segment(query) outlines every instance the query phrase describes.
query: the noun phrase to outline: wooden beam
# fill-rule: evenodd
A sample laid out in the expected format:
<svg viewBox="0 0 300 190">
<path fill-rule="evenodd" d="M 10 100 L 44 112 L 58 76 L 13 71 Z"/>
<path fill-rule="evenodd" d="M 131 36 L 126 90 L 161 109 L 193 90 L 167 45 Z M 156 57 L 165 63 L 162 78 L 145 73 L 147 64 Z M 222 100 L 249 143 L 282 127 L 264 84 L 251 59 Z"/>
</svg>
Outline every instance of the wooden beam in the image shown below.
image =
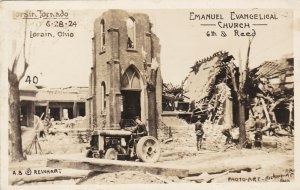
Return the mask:
<svg viewBox="0 0 300 190">
<path fill-rule="evenodd" d="M 181 167 L 167 166 L 166 164 L 152 163 L 147 163 L 128 161 L 107 160 L 105 159 L 85 158 L 81 158 L 55 159 L 55 158 L 47 161 L 47 167 L 60 168 L 70 168 L 82 170 L 89 170 L 105 172 L 114 172 L 130 170 L 131 171 L 140 171 L 146 173 L 146 172 L 157 175 L 173 176 L 184 177 L 188 176 L 189 170 Z"/>
<path fill-rule="evenodd" d="M 270 120 L 269 114 L 267 108 L 267 107 L 263 98 L 261 98 L 261 102 L 263 107 L 263 109 L 264 110 L 268 123 L 272 122 Z"/>
</svg>

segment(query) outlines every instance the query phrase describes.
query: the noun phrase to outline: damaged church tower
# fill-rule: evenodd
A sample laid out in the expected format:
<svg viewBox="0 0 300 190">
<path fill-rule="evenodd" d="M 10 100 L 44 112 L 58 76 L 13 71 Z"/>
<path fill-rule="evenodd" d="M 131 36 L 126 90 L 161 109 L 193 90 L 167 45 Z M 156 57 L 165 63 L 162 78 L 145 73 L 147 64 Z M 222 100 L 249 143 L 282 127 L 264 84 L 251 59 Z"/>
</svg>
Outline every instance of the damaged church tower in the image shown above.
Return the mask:
<svg viewBox="0 0 300 190">
<path fill-rule="evenodd" d="M 128 126 L 136 116 L 140 116 L 141 120 L 146 123 L 151 136 L 151 128 L 157 128 L 158 121 L 161 114 L 162 81 L 159 64 L 160 60 L 160 46 L 158 37 L 150 31 L 152 26 L 150 22 L 148 15 L 139 13 L 131 13 L 121 10 L 110 10 L 105 12 L 102 16 L 96 19 L 94 25 L 93 50 L 93 66 L 90 77 L 89 120 L 90 124 L 93 128 L 104 129 L 121 129 L 120 123 L 121 119 Z M 150 106 L 151 98 L 151 92 L 155 94 L 156 102 L 155 106 Z M 152 74 L 154 65 L 156 67 L 154 76 Z M 156 113 L 154 118 L 152 113 Z"/>
</svg>

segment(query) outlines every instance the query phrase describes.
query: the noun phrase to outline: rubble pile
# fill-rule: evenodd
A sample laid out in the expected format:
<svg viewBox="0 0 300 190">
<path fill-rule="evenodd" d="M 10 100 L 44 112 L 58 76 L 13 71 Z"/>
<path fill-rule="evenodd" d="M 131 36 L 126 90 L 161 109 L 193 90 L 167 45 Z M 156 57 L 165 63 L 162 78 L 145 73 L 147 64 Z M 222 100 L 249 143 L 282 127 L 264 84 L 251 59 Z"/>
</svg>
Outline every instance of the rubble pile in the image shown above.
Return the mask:
<svg viewBox="0 0 300 190">
<path fill-rule="evenodd" d="M 172 116 L 163 116 L 162 119 L 161 123 L 162 123 L 161 127 L 158 129 L 159 139 L 161 142 L 161 146 L 162 154 L 163 156 L 166 152 L 168 154 L 174 152 L 178 153 L 179 152 L 183 153 L 182 157 L 183 156 L 188 152 L 192 150 L 196 150 L 196 144 L 195 138 L 194 125 L 188 124 L 185 120 Z"/>
<path fill-rule="evenodd" d="M 250 73 L 246 91 L 249 96 L 249 118 L 246 124 L 248 133 L 252 136 L 255 131 L 252 127 L 256 119 L 264 124 L 261 130 L 263 134 L 263 142 L 266 145 L 270 144 L 274 148 L 285 150 L 290 150 L 293 146 L 294 115 L 294 60 L 291 54 L 279 60 L 269 61 L 265 62 L 258 67 L 251 70 Z"/>
<path fill-rule="evenodd" d="M 22 135 L 23 147 L 24 151 L 25 151 L 33 140 L 36 135 L 38 136 L 38 137 L 38 142 L 41 148 L 41 153 L 38 149 L 37 153 L 34 149 L 31 152 L 31 154 L 60 154 L 81 153 L 83 152 L 87 149 L 85 149 L 88 145 L 87 141 L 82 141 L 78 138 L 77 131 L 76 131 L 72 133 L 69 129 L 65 129 L 63 125 L 54 125 L 52 129 L 52 130 L 56 130 L 55 133 L 46 133 L 46 137 L 43 138 L 39 137 L 39 134 L 33 129 L 22 129 Z"/>
<path fill-rule="evenodd" d="M 225 145 L 226 137 L 222 134 L 222 130 L 225 128 L 221 125 L 213 124 L 209 124 L 205 123 L 203 126 L 204 132 L 204 140 L 203 144 L 205 149 L 215 151 L 221 151 L 226 150 L 229 148 L 234 148 L 236 144 L 232 143 L 227 145 Z M 233 138 L 236 138 L 236 130 L 239 130 L 235 128 L 236 129 L 231 130 L 231 132 L 233 136 Z"/>
<path fill-rule="evenodd" d="M 162 122 L 166 125 L 159 129 L 160 138 L 159 138 L 162 143 L 163 150 L 171 151 L 170 150 L 182 152 L 187 151 L 196 151 L 196 141 L 195 128 L 194 124 L 189 124 L 184 120 L 174 117 L 164 117 Z M 204 133 L 202 147 L 204 150 L 217 151 L 225 151 L 229 149 L 236 149 L 238 145 L 239 132 L 239 128 L 230 129 L 231 134 L 233 138 L 233 142 L 225 145 L 226 137 L 222 134 L 222 130 L 227 126 L 207 123 L 203 124 Z M 279 136 L 281 137 L 263 135 L 263 142 L 267 145 L 262 149 L 276 149 L 284 151 L 293 149 L 293 139 L 289 136 Z M 253 143 L 254 139 L 254 135 L 255 131 L 248 130 L 253 126 L 253 122 L 247 122 L 247 132 L 249 140 Z M 268 147 L 269 143 L 276 144 L 276 146 Z M 164 128 L 170 129 L 168 130 L 162 128 Z M 164 135 L 161 134 L 164 133 Z"/>
<path fill-rule="evenodd" d="M 169 116 L 169 117 L 164 116 L 162 119 L 160 127 L 158 130 L 159 137 L 158 138 L 161 142 L 165 143 L 171 141 L 172 141 L 172 145 L 174 143 L 189 147 L 189 145 L 191 142 L 191 138 L 193 138 L 194 128 L 184 120 L 173 116 Z"/>
<path fill-rule="evenodd" d="M 53 121 L 52 124 L 55 125 L 62 125 L 66 127 L 73 128 L 88 128 L 88 121 L 86 116 L 82 117 L 83 116 L 81 116 L 71 119 L 67 119 L 59 121 Z"/>
<path fill-rule="evenodd" d="M 85 151 L 86 150 L 85 147 L 89 145 L 86 143 L 79 143 L 79 141 L 77 137 L 72 135 L 68 135 L 64 133 L 58 133 L 55 135 L 49 135 L 44 139 L 40 141 L 40 143 L 42 150 L 44 154 L 64 154 L 81 153 Z M 55 144 L 55 146 L 52 145 Z"/>
<path fill-rule="evenodd" d="M 278 138 L 274 137 L 275 143 L 276 141 L 278 145 L 278 149 L 282 150 L 280 151 L 293 150 L 294 148 L 294 140 L 293 138 L 285 137 Z"/>
<path fill-rule="evenodd" d="M 165 138 L 159 138 L 163 142 L 169 138 L 173 140 L 166 143 L 162 143 L 166 150 L 186 151 L 196 151 L 196 141 L 195 128 L 194 124 L 189 124 L 184 120 L 174 117 L 163 117 L 163 123 L 171 129 L 171 137 L 165 136 Z M 225 150 L 231 147 L 235 148 L 235 144 L 225 145 L 226 137 L 221 133 L 224 128 L 222 125 L 218 125 L 206 123 L 205 122 L 203 126 L 204 132 L 204 136 L 202 144 L 203 149 L 207 150 L 216 151 L 220 151 Z M 236 128 L 232 130 L 232 134 L 234 138 L 238 138 L 238 129 Z M 162 131 L 162 129 L 159 130 Z"/>
</svg>

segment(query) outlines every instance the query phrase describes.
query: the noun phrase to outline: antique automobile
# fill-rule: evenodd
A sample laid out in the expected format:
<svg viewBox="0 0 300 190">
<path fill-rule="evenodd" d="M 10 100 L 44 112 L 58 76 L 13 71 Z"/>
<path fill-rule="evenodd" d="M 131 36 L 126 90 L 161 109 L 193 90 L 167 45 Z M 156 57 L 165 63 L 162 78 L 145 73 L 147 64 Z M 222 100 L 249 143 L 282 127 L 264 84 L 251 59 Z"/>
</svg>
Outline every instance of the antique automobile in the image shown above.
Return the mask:
<svg viewBox="0 0 300 190">
<path fill-rule="evenodd" d="M 118 130 L 111 130 L 104 129 L 100 130 L 96 130 L 92 133 L 90 142 L 90 146 L 86 156 L 90 158 L 102 158 L 114 160 L 136 160 L 138 159 L 144 162 L 154 162 L 158 161 L 160 154 L 160 146 L 158 141 L 155 137 L 151 136 L 147 136 L 146 134 L 138 134 L 138 132 L 133 132 L 129 130 L 122 129 Z"/>
</svg>

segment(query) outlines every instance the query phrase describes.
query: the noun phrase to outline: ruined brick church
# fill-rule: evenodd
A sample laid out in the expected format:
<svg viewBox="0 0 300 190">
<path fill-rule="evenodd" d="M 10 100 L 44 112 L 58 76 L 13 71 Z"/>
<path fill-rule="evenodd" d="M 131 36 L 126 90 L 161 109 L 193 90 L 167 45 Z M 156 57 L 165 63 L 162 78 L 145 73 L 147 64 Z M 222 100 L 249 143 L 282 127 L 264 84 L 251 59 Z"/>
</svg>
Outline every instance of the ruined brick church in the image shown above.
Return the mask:
<svg viewBox="0 0 300 190">
<path fill-rule="evenodd" d="M 131 13 L 121 10 L 110 10 L 103 13 L 102 16 L 96 19 L 94 25 L 94 37 L 92 38 L 93 46 L 93 67 L 91 68 L 88 104 L 89 110 L 88 114 L 90 126 L 94 128 L 117 129 L 121 128 L 120 123 L 121 119 L 129 124 L 136 116 L 140 116 L 141 120 L 149 127 L 150 113 L 156 113 L 156 121 L 160 118 L 161 112 L 162 84 L 161 73 L 159 65 L 160 59 L 160 46 L 158 37 L 151 31 L 152 25 L 148 15 L 139 13 Z M 153 107 L 149 106 L 149 82 L 152 68 L 155 63 L 158 67 L 155 76 L 156 82 L 154 86 L 156 102 L 155 109 L 151 111 Z"/>
</svg>

